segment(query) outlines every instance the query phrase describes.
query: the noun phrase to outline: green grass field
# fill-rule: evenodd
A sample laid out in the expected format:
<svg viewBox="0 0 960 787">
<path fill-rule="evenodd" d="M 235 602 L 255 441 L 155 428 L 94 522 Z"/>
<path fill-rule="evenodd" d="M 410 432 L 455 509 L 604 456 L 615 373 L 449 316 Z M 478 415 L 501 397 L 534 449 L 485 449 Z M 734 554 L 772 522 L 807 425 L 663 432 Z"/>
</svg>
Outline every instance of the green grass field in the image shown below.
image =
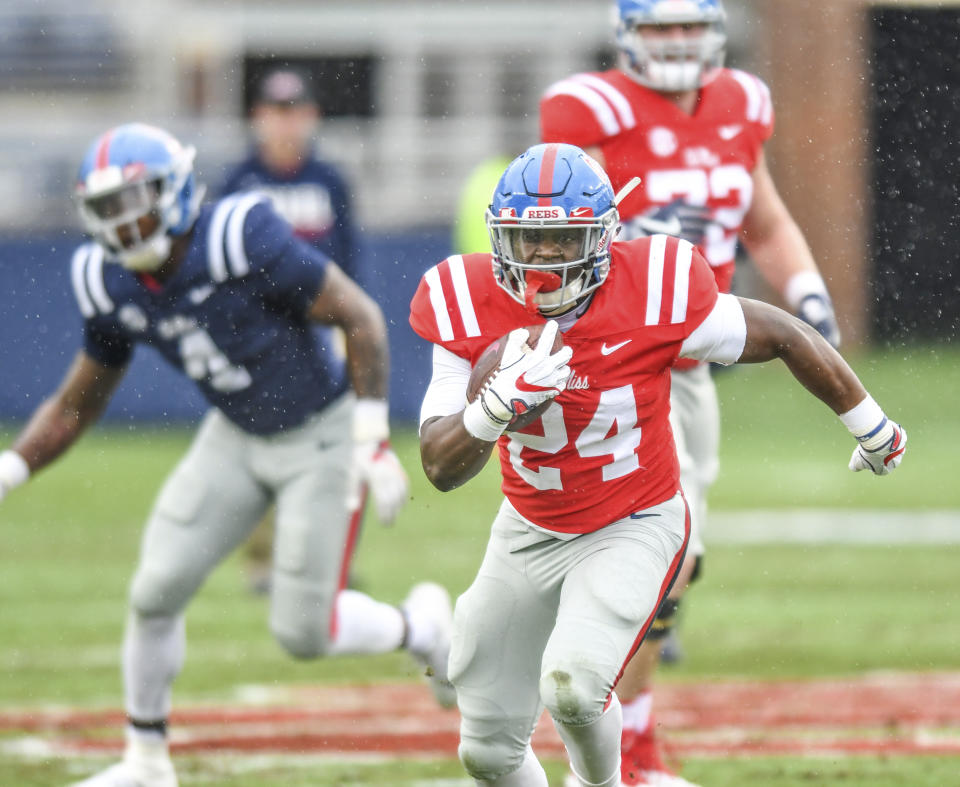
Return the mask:
<svg viewBox="0 0 960 787">
<path fill-rule="evenodd" d="M 660 673 L 667 684 L 744 677 L 762 680 L 860 675 L 874 671 L 956 671 L 960 644 L 960 545 L 866 546 L 714 545 L 707 556 L 705 577 L 692 594 L 681 627 L 687 660 Z M 97 429 L 60 462 L 0 503 L 0 710 L 50 706 L 119 708 L 119 654 L 126 588 L 134 566 L 142 524 L 160 482 L 190 441 L 188 429 Z M 960 387 L 960 351 L 939 347 L 866 355 L 852 360 L 870 392 L 910 433 L 905 464 L 889 479 L 851 473 L 845 468 L 853 442 L 828 409 L 801 390 L 783 369 L 772 366 L 733 369 L 718 376 L 724 423 L 721 474 L 711 499 L 715 510 L 821 507 L 902 511 L 908 529 L 912 510 L 955 510 L 960 521 L 960 487 L 952 477 L 953 447 L 960 444 L 960 421 L 954 409 Z M 419 680 L 414 668 L 404 655 L 297 663 L 285 657 L 266 632 L 266 601 L 247 594 L 238 556 L 220 567 L 189 609 L 187 665 L 176 685 L 175 702 L 232 702 L 239 684 L 375 683 Z M 412 501 L 391 530 L 366 522 L 356 569 L 365 589 L 384 600 L 399 601 L 412 583 L 430 577 L 457 593 L 466 588 L 480 559 L 499 496 L 496 468 L 492 466 L 466 487 L 445 495 L 431 489 L 420 472 L 414 433 L 398 429 L 396 446 L 412 477 Z M 748 759 L 690 758 L 683 775 L 706 785 L 960 785 L 960 758 L 863 756 L 852 758 L 761 757 Z M 215 758 L 186 757 L 180 771 L 183 784 L 289 785 L 399 784 L 421 779 L 463 779 L 457 762 L 332 765 L 327 762 L 274 762 L 227 776 Z M 60 785 L 92 769 L 60 758 L 29 758 L 2 747 L 18 733 L 0 731 L 0 785 Z M 559 784 L 563 763 L 549 762 L 550 776 Z"/>
</svg>

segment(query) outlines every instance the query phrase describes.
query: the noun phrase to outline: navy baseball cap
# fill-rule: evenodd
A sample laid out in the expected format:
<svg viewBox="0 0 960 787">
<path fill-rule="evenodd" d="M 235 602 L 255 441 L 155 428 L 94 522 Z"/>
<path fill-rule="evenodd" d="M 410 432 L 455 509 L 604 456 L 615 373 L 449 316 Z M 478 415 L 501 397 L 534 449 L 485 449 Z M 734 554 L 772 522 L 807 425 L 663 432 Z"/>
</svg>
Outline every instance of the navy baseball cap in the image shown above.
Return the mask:
<svg viewBox="0 0 960 787">
<path fill-rule="evenodd" d="M 255 95 L 255 103 L 263 104 L 292 105 L 306 103 L 316 103 L 316 98 L 311 89 L 307 76 L 301 71 L 291 68 L 277 68 L 266 73 L 259 83 Z"/>
</svg>

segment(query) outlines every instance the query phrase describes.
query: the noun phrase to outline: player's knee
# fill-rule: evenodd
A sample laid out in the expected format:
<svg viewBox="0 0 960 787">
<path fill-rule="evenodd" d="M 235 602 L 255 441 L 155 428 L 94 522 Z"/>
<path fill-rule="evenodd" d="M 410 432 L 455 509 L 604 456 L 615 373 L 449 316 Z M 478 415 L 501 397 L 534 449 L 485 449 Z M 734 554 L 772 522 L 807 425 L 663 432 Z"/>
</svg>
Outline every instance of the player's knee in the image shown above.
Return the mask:
<svg viewBox="0 0 960 787">
<path fill-rule="evenodd" d="M 194 584 L 171 572 L 148 565 L 142 565 L 137 572 L 130 587 L 130 607 L 142 617 L 151 617 L 176 615 L 184 609 L 194 592 Z"/>
<path fill-rule="evenodd" d="M 588 670 L 574 668 L 568 665 L 556 665 L 548 667 L 544 670 L 539 683 L 541 700 L 553 718 L 559 722 L 570 725 L 577 726 L 589 723 L 601 715 L 603 711 L 605 696 L 601 690 L 598 677 Z"/>
<path fill-rule="evenodd" d="M 272 635 L 288 654 L 297 659 L 312 659 L 326 656 L 331 652 L 333 642 L 335 605 L 328 595 L 300 579 L 281 572 L 275 572 L 273 576 L 273 590 L 271 614 L 269 624 Z"/>
<path fill-rule="evenodd" d="M 331 649 L 332 639 L 329 633 L 329 625 L 327 621 L 322 619 L 316 621 L 304 620 L 294 623 L 280 619 L 271 619 L 270 628 L 272 635 L 281 647 L 292 657 L 303 660 L 319 658 L 327 655 Z M 318 618 L 326 617 L 318 614 Z"/>
<path fill-rule="evenodd" d="M 503 738 L 493 737 L 476 738 L 464 735 L 461 739 L 458 751 L 459 758 L 464 768 L 471 777 L 479 781 L 491 782 L 518 769 L 522 764 L 525 752 L 523 746 L 517 752 Z"/>
</svg>

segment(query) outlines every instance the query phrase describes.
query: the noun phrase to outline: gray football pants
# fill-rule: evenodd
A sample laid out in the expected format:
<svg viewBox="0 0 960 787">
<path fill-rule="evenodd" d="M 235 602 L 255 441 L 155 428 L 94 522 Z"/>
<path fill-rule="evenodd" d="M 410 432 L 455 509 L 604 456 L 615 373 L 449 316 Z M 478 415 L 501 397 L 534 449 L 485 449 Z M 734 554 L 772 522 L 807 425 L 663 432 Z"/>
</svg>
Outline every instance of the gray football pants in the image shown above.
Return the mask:
<svg viewBox="0 0 960 787">
<path fill-rule="evenodd" d="M 449 676 L 456 687 L 461 718 L 460 758 L 469 774 L 480 781 L 492 781 L 521 767 L 534 727 L 545 706 L 558 723 L 579 726 L 598 720 L 626 662 L 639 645 L 680 564 L 686 542 L 686 507 L 681 495 L 593 532 L 564 541 L 528 525 L 505 500 L 497 515 L 478 576 L 456 604 Z"/>
<path fill-rule="evenodd" d="M 688 370 L 671 370 L 670 420 L 680 464 L 681 484 L 691 514 L 691 535 L 688 551 L 691 556 L 701 556 L 704 552 L 703 535 L 707 511 L 707 499 L 709 488 L 717 478 L 719 463 L 720 415 L 716 389 L 707 363 Z"/>
<path fill-rule="evenodd" d="M 335 596 L 345 576 L 350 519 L 346 506 L 348 475 L 351 466 L 353 394 L 347 394 L 310 418 L 303 426 L 268 437 L 255 436 L 242 431 L 217 410 L 207 413 L 190 449 L 163 486 L 150 517 L 142 540 L 140 562 L 132 583 L 130 600 L 133 617 L 143 619 L 179 615 L 212 570 L 247 538 L 272 501 L 276 503 L 276 529 L 269 629 L 284 648 L 296 657 L 314 657 L 328 650 Z"/>
</svg>

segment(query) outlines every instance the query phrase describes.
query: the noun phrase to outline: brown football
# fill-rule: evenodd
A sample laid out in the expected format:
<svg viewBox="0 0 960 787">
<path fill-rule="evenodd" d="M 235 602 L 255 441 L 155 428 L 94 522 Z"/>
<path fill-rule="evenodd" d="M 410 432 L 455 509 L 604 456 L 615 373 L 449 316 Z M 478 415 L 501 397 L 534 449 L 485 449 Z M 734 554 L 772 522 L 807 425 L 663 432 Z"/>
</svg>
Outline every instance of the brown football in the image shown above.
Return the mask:
<svg viewBox="0 0 960 787">
<path fill-rule="evenodd" d="M 506 334 L 490 344 L 482 353 L 473 367 L 467 390 L 467 402 L 474 402 L 483 387 L 498 367 L 505 348 L 507 336 Z M 540 418 L 552 401 L 548 401 L 514 418 L 507 427 L 508 432 L 524 428 Z M 530 335 L 526 343 L 528 347 L 532 349 L 536 347 L 546 323 L 525 326 Z M 551 353 L 558 351 L 563 346 L 562 333 L 558 331 L 555 338 Z"/>
</svg>

